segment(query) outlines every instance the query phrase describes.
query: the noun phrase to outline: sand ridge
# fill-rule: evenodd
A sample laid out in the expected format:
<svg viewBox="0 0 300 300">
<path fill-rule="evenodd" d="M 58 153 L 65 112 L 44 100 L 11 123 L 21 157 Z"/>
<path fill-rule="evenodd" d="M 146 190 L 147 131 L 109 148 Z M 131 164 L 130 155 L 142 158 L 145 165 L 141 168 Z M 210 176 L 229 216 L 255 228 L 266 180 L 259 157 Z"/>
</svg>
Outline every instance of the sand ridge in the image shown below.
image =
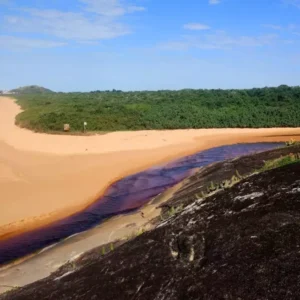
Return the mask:
<svg viewBox="0 0 300 300">
<path fill-rule="evenodd" d="M 284 141 L 293 137 L 300 140 L 300 128 L 242 129 L 211 129 L 116 132 L 103 135 L 81 136 L 52 135 L 32 132 L 15 126 L 15 116 L 22 111 L 12 98 L 0 97 L 0 238 L 8 237 L 26 230 L 47 224 L 52 221 L 69 215 L 84 208 L 100 196 L 110 184 L 123 177 L 156 165 L 205 149 L 226 144 L 231 144 L 239 142 Z"/>
</svg>

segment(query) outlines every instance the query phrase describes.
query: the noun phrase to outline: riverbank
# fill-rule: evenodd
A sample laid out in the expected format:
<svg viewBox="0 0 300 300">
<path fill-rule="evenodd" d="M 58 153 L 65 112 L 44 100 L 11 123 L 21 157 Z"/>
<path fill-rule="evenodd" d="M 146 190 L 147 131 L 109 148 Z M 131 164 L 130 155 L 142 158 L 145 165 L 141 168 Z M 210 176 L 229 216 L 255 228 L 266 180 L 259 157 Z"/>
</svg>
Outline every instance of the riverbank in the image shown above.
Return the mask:
<svg viewBox="0 0 300 300">
<path fill-rule="evenodd" d="M 154 247 L 156 251 L 150 251 L 149 255 L 156 253 L 166 246 L 167 248 L 162 257 L 163 263 L 171 257 L 173 268 L 176 261 L 170 256 L 169 241 L 174 235 L 170 234 L 170 231 L 166 231 L 165 237 L 157 239 L 152 231 L 143 236 L 128 242 L 120 249 L 117 247 L 125 241 L 116 242 L 112 249 L 111 242 L 117 239 L 125 238 L 126 241 L 133 231 L 133 236 L 139 235 L 143 231 L 137 229 L 141 227 L 148 229 L 154 228 L 162 221 L 170 217 L 170 211 L 167 207 L 174 207 L 180 213 L 183 209 L 187 213 L 198 211 L 192 219 L 189 215 L 187 220 L 188 226 L 184 226 L 180 228 L 180 233 L 184 227 L 185 232 L 199 222 L 192 222 L 203 209 L 202 205 L 200 211 L 191 209 L 192 206 L 199 205 L 204 201 L 199 199 L 199 195 L 207 192 L 207 188 L 214 182 L 216 186 L 220 183 L 231 178 L 236 175 L 238 170 L 240 176 L 247 176 L 256 170 L 260 169 L 265 165 L 265 161 L 273 160 L 279 157 L 287 155 L 291 153 L 299 153 L 299 146 L 293 147 L 285 147 L 253 155 L 245 156 L 224 162 L 220 162 L 201 169 L 191 176 L 176 186 L 151 201 L 142 209 L 145 219 L 138 213 L 116 217 L 111 219 L 97 227 L 86 232 L 67 239 L 50 249 L 39 254 L 19 265 L 0 271 L 0 280 L 3 287 L 0 286 L 0 293 L 10 289 L 11 286 L 22 286 L 29 283 L 43 278 L 51 273 L 50 278 L 42 280 L 51 284 L 55 281 L 55 286 L 51 291 L 67 286 L 59 281 L 69 275 L 72 276 L 69 283 L 74 283 L 77 279 L 72 274 L 96 265 L 100 261 L 96 271 L 91 274 L 93 279 L 95 272 L 99 274 L 107 261 L 112 262 L 118 262 L 122 261 L 122 267 L 126 262 L 126 268 L 130 268 L 133 262 L 129 264 L 127 259 L 131 259 L 137 256 L 144 258 L 148 255 L 141 255 L 141 251 L 136 246 L 145 235 L 148 241 L 143 240 L 142 245 L 146 245 L 153 248 L 153 244 L 157 240 L 162 245 Z M 219 191 L 219 193 L 213 192 L 211 195 L 216 198 L 214 202 L 219 206 L 223 202 L 218 199 L 226 192 L 230 197 L 229 202 L 233 199 L 231 191 L 235 191 L 246 194 L 245 187 L 253 189 L 254 185 L 258 184 L 259 180 L 254 180 L 254 184 L 245 184 L 249 180 L 253 180 L 251 176 L 244 180 L 241 187 L 228 190 Z M 298 197 L 295 193 L 288 190 L 295 190 L 294 185 L 284 189 L 278 188 L 283 181 L 290 180 L 291 176 L 286 176 L 286 172 L 281 179 L 274 185 L 278 190 L 287 192 L 287 197 Z M 278 191 L 274 192 L 274 188 L 263 189 L 273 177 L 266 174 L 262 177 L 267 184 L 260 185 L 259 191 L 270 192 L 278 196 Z M 207 219 L 205 229 L 219 214 L 219 209 L 215 213 L 204 214 Z M 128 257 L 121 259 L 110 259 L 117 253 L 121 253 L 125 248 L 129 249 Z M 152 219 L 160 211 L 154 208 L 164 201 L 165 208 L 160 218 Z M 248 232 L 251 236 L 251 244 L 253 244 L 253 236 L 252 231 L 259 222 L 255 221 L 255 223 Z M 245 216 L 239 219 L 247 222 L 248 212 L 243 209 Z M 241 209 L 248 203 L 241 206 L 235 202 L 234 210 Z M 282 229 L 282 221 L 275 212 L 275 222 L 277 219 Z M 221 222 L 217 222 L 218 227 L 225 228 L 229 231 L 228 226 L 223 226 Z M 164 221 L 164 225 L 174 221 L 174 214 L 168 222 Z M 160 267 L 158 271 L 152 272 L 157 276 L 162 273 Z M 226 220 L 231 217 L 226 206 Z M 31 287 L 24 288 L 30 293 L 34 291 Z M 97 282 L 94 287 L 98 286 L 102 283 L 97 278 Z M 195 252 L 198 256 L 201 249 L 196 248 Z M 197 230 L 195 234 L 203 232 L 203 226 L 201 230 Z M 106 259 L 104 254 L 112 251 Z M 256 209 L 256 205 L 250 205 L 251 209 Z M 19 289 L 16 293 L 21 293 L 25 290 Z M 89 280 L 84 280 L 80 283 L 84 282 L 88 285 Z M 174 223 L 178 224 L 178 214 Z M 216 234 L 208 235 L 208 238 L 216 236 Z M 93 250 L 86 252 L 90 246 Z M 272 247 L 274 239 L 270 239 Z M 68 262 L 60 268 L 64 261 Z M 75 283 L 73 288 L 77 288 L 77 283 Z M 4 298 L 5 299 L 15 299 L 12 297 Z M 239 176 L 236 182 L 242 179 Z M 284 261 L 286 264 L 286 256 L 284 256 Z M 122 270 L 122 278 L 124 278 L 124 273 Z M 253 195 L 253 191 L 247 193 Z M 132 256 L 132 250 L 136 254 Z M 154 260 L 150 260 L 151 266 Z M 160 223 L 159 227 L 165 226 Z M 254 187 L 254 192 L 258 189 Z M 272 199 L 272 197 L 267 197 L 267 199 Z M 148 235 L 153 235 L 150 239 Z M 102 244 L 106 244 L 106 246 L 100 246 Z M 105 247 L 107 251 L 102 251 Z M 235 249 L 235 247 L 230 247 L 230 249 Z M 261 214 L 254 213 L 256 216 Z M 264 193 L 255 193 L 261 195 Z M 248 249 L 243 246 L 242 249 Z M 270 253 L 267 251 L 267 257 Z M 287 226 L 287 230 L 291 229 Z M 101 276 L 101 280 L 105 277 Z M 268 260 L 263 259 L 264 262 Z M 238 236 L 234 234 L 232 236 Z"/>
<path fill-rule="evenodd" d="M 244 129 L 213 129 L 162 131 L 117 132 L 103 135 L 87 136 L 70 136 L 39 134 L 18 127 L 14 125 L 15 116 L 22 111 L 11 98 L 0 97 L 0 203 L 1 207 L 0 218 L 0 238 L 4 239 L 31 229 L 45 225 L 81 210 L 97 199 L 112 183 L 121 178 L 156 165 L 206 149 L 226 144 L 233 144 L 243 142 L 278 141 L 285 141 L 292 138 L 300 140 L 300 128 Z"/>
<path fill-rule="evenodd" d="M 136 236 L 136 235 L 145 230 L 151 230 L 153 227 L 152 221 L 161 214 L 161 210 L 158 206 L 168 200 L 185 184 L 190 180 L 186 179 L 156 197 L 155 197 L 144 206 L 137 211 L 129 214 L 121 215 L 111 218 L 94 228 L 70 237 L 54 245 L 4 266 L 0 268 L 0 295 L 14 287 L 21 287 L 46 277 L 68 262 L 74 261 L 89 251 L 104 244 L 109 244 L 117 240 L 126 240 Z"/>
</svg>

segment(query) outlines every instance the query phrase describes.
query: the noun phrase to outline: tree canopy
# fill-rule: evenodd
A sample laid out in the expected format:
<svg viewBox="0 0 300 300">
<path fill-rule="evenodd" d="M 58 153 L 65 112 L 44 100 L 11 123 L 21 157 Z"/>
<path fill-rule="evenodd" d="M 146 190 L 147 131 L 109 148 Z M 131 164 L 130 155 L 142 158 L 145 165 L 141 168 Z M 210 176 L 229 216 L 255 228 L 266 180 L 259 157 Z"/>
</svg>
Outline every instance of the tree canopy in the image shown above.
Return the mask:
<svg viewBox="0 0 300 300">
<path fill-rule="evenodd" d="M 218 89 L 210 90 L 189 90 L 172 91 L 166 90 L 157 91 L 125 92 L 115 90 L 108 92 L 95 91 L 90 93 L 60 93 L 33 95 L 17 95 L 18 102 L 24 110 L 17 118 L 17 124 L 38 131 L 61 131 L 64 123 L 70 123 L 72 131 L 81 131 L 85 120 L 88 124 L 86 128 L 90 131 L 108 131 L 154 129 L 214 128 L 228 128 L 288 127 L 300 126 L 300 87 L 291 87 L 282 85 L 276 88 L 269 87 L 238 90 L 222 90 Z"/>
</svg>

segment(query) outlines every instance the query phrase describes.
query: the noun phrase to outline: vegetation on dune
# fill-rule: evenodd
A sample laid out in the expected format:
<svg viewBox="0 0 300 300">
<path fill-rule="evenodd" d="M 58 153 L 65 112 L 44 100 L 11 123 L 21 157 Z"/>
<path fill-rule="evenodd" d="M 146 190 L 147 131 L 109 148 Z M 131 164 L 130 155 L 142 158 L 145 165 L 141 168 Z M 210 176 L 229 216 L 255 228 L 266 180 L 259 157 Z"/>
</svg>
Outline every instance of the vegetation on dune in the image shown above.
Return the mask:
<svg viewBox="0 0 300 300">
<path fill-rule="evenodd" d="M 83 121 L 87 121 L 87 131 L 106 131 L 129 130 L 158 129 L 212 128 L 232 128 L 285 127 L 293 127 L 300 126 L 300 87 L 291 87 L 283 85 L 276 88 L 267 88 L 243 90 L 199 90 L 124 92 L 117 91 L 109 92 L 74 93 L 58 93 L 34 95 L 17 95 L 18 102 L 25 111 L 16 117 L 18 125 L 37 131 L 49 132 L 54 131 L 62 131 L 64 123 L 69 123 L 72 131 L 83 131 Z"/>
<path fill-rule="evenodd" d="M 11 92 L 12 92 L 20 94 L 36 94 L 51 93 L 55 93 L 49 89 L 40 86 L 34 85 L 30 85 L 32 86 L 26 86 L 17 88 L 10 91 Z"/>
</svg>

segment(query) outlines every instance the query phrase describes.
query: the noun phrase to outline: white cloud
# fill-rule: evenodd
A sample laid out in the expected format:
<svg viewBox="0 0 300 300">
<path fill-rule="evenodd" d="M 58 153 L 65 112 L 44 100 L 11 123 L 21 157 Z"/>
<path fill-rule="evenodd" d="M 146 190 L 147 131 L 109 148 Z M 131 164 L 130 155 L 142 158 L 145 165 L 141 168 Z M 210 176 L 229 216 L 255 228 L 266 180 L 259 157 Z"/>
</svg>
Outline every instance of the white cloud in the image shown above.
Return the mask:
<svg viewBox="0 0 300 300">
<path fill-rule="evenodd" d="M 189 49 L 190 47 L 189 43 L 188 43 L 184 41 L 173 42 L 171 41 L 172 42 L 167 42 L 159 45 L 158 48 L 162 50 L 180 51 L 184 51 Z"/>
<path fill-rule="evenodd" d="M 10 4 L 10 0 L 0 0 L 0 5 L 6 5 Z"/>
<path fill-rule="evenodd" d="M 269 28 L 275 30 L 279 30 L 283 29 L 282 26 L 278 25 L 270 24 L 264 24 L 263 26 L 267 28 Z"/>
<path fill-rule="evenodd" d="M 34 33 L 49 35 L 58 38 L 72 40 L 77 42 L 88 41 L 93 41 L 105 39 L 110 39 L 132 33 L 128 25 L 120 21 L 120 17 L 126 14 L 132 13 L 144 10 L 142 7 L 126 4 L 123 0 L 122 4 L 119 0 L 79 0 L 83 5 L 81 12 L 67 12 L 51 9 L 22 8 L 23 15 L 8 15 L 4 17 L 4 27 L 10 31 Z"/>
<path fill-rule="evenodd" d="M 183 27 L 184 29 L 191 30 L 206 30 L 210 29 L 210 26 L 204 24 L 198 23 L 187 23 L 189 24 L 185 24 Z"/>
<path fill-rule="evenodd" d="M 298 8 L 300 8 L 300 0 L 283 0 L 284 3 L 295 6 Z"/>
<path fill-rule="evenodd" d="M 291 24 L 283 26 L 279 25 L 268 24 L 264 24 L 261 26 L 275 30 L 279 30 L 283 32 L 292 34 L 296 35 L 300 35 L 300 26 L 295 24 Z"/>
<path fill-rule="evenodd" d="M 278 36 L 274 34 L 270 35 L 254 36 L 238 36 L 236 37 L 228 35 L 225 31 L 217 31 L 212 34 L 208 34 L 203 36 L 183 36 L 182 40 L 176 41 L 171 41 L 157 46 L 161 49 L 168 50 L 186 50 L 194 48 L 197 49 L 230 49 L 238 47 L 259 47 L 272 44 L 278 37 Z"/>
<path fill-rule="evenodd" d="M 291 44 L 295 44 L 295 41 L 293 40 L 283 40 L 283 43 L 286 44 L 290 45 Z"/>
<path fill-rule="evenodd" d="M 297 29 L 297 25 L 293 24 L 289 24 L 288 29 L 291 30 Z"/>
<path fill-rule="evenodd" d="M 6 19 L 10 29 L 20 32 L 32 32 L 45 34 L 54 36 L 59 38 L 75 40 L 75 41 L 86 40 L 93 40 L 110 39 L 130 33 L 130 31 L 127 26 L 109 18 L 104 17 L 91 19 L 80 13 L 63 12 L 55 10 L 46 10 L 29 9 L 25 10 L 30 14 L 30 17 L 7 16 Z"/>
<path fill-rule="evenodd" d="M 126 5 L 123 1 L 122 3 L 118 0 L 78 0 L 85 5 L 84 10 L 95 13 L 105 16 L 121 16 L 126 14 L 140 11 L 144 11 L 145 9 L 144 7 L 132 5 Z"/>
<path fill-rule="evenodd" d="M 209 4 L 212 5 L 216 5 L 220 3 L 222 1 L 220 0 L 209 0 Z"/>
<path fill-rule="evenodd" d="M 295 24 L 289 24 L 287 28 L 292 34 L 300 36 L 300 26 Z"/>
<path fill-rule="evenodd" d="M 37 39 L 33 39 L 18 37 L 5 35 L 1 35 L 3 36 L 0 36 L 0 47 L 3 48 L 17 50 L 22 50 L 30 48 L 49 48 L 58 47 L 66 45 L 66 43 L 59 42 L 46 40 Z"/>
</svg>

